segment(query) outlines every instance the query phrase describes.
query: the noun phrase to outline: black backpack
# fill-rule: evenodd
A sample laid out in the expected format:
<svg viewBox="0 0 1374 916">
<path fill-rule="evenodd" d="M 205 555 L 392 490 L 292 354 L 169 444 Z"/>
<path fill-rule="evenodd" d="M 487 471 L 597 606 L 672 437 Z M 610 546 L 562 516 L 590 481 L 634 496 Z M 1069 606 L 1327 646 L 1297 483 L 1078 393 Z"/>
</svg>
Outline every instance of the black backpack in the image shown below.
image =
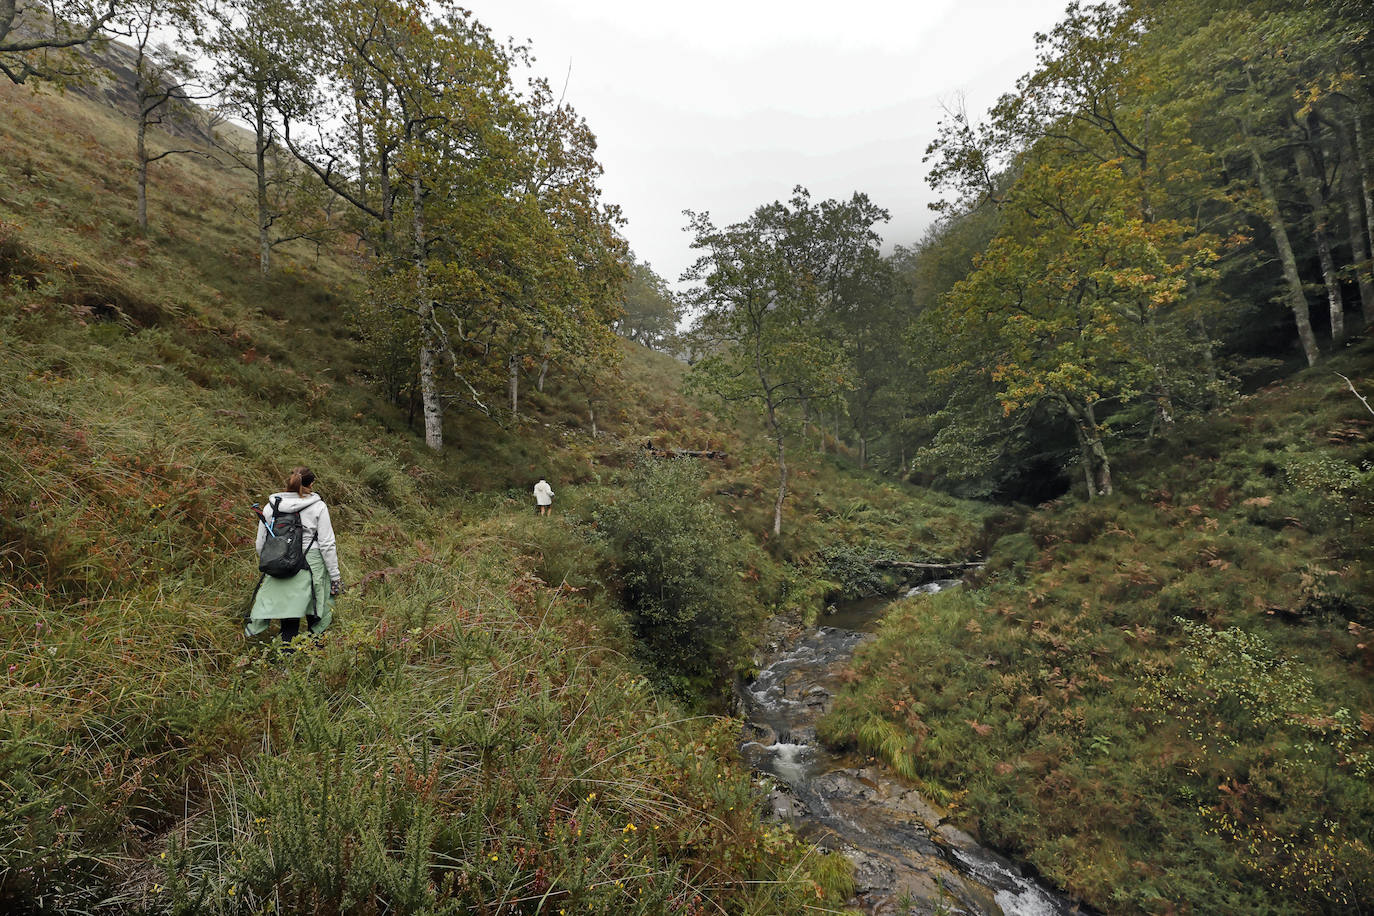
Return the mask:
<svg viewBox="0 0 1374 916">
<path fill-rule="evenodd" d="M 259 569 L 264 574 L 279 578 L 290 578 L 307 567 L 306 553 L 314 541 L 313 537 L 310 545 L 303 545 L 304 528 L 299 511 L 282 513 L 279 508 L 281 500 L 279 495 L 272 503 L 273 514 L 271 530 L 259 554 Z"/>
</svg>

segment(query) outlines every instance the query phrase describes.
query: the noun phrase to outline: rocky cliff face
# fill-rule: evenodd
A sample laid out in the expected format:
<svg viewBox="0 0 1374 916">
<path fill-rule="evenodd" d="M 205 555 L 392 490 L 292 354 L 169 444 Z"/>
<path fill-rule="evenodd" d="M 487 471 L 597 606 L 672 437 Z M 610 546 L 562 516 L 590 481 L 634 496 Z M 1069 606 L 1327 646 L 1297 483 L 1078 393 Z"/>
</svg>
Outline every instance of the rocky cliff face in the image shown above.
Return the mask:
<svg viewBox="0 0 1374 916">
<path fill-rule="evenodd" d="M 122 112 L 132 119 L 139 117 L 139 102 L 137 88 L 137 53 L 134 47 L 113 39 L 86 51 L 86 56 L 94 63 L 94 71 L 91 79 L 72 88 L 77 93 Z M 165 106 L 159 129 L 202 146 L 211 144 L 215 140 L 209 112 L 181 93 Z"/>
<path fill-rule="evenodd" d="M 88 76 L 69 85 L 69 91 L 115 109 L 136 120 L 140 114 L 137 87 L 137 50 L 113 37 L 97 44 L 84 47 L 78 52 L 93 65 Z M 211 114 L 183 93 L 164 106 L 159 129 L 204 147 L 215 140 Z M 34 37 L 50 31 L 51 18 L 43 8 L 32 0 L 20 0 L 21 14 L 16 17 L 13 35 L 17 37 Z"/>
</svg>

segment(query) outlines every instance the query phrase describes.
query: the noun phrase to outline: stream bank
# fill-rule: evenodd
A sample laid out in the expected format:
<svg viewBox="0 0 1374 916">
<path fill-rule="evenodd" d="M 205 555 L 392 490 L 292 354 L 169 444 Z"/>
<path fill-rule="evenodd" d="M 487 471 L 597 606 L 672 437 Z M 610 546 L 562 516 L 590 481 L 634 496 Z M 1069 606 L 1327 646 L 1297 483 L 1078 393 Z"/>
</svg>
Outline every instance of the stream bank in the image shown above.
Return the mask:
<svg viewBox="0 0 1374 916">
<path fill-rule="evenodd" d="M 825 618 L 825 624 L 771 644 L 755 679 L 741 688 L 739 697 L 746 720 L 740 754 L 754 769 L 772 776 L 776 785 L 768 797 L 775 815 L 791 823 L 800 835 L 833 852 L 846 855 L 854 864 L 856 887 L 854 905 L 876 916 L 934 916 L 938 914 L 977 916 L 1065 916 L 1086 912 L 1062 895 L 1036 882 L 1004 857 L 979 845 L 971 836 L 946 822 L 946 813 L 870 758 L 833 752 L 817 741 L 815 725 L 827 710 L 858 646 L 872 635 L 893 596 L 847 603 Z M 960 580 L 941 580 L 909 590 L 906 595 L 935 592 L 958 585 Z"/>
</svg>

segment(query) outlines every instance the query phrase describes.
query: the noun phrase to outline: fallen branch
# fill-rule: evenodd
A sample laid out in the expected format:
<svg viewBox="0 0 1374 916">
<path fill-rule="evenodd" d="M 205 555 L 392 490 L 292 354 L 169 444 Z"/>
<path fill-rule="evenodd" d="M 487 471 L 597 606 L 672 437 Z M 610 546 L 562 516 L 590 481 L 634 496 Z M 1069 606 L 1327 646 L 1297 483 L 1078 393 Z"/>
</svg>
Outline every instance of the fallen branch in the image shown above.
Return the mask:
<svg viewBox="0 0 1374 916">
<path fill-rule="evenodd" d="M 922 570 L 948 570 L 977 568 L 984 565 L 984 561 L 975 561 L 940 563 L 929 563 L 880 559 L 874 561 L 875 568 L 888 568 Z"/>
<path fill-rule="evenodd" d="M 1349 388 L 1355 396 L 1366 408 L 1372 414 L 1374 414 L 1374 407 L 1371 407 L 1369 401 L 1356 390 L 1351 380 L 1342 374 L 1337 372 L 1336 375 L 1344 380 Z"/>
</svg>

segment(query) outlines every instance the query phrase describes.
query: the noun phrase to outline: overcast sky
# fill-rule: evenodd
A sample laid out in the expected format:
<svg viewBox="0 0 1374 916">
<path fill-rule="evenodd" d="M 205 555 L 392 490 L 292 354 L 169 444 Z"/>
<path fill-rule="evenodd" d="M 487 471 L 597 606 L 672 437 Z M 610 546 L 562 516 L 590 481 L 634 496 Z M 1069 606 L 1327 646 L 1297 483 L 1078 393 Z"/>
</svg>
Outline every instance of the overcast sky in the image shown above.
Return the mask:
<svg viewBox="0 0 1374 916">
<path fill-rule="evenodd" d="M 566 98 L 598 136 L 605 199 L 621 205 L 629 222 L 623 230 L 637 254 L 673 284 L 693 258 L 682 210 L 708 210 L 719 225 L 744 219 L 759 205 L 788 196 L 797 183 L 810 188 L 814 198 L 845 197 L 860 189 L 893 214 L 883 233 L 888 247 L 916 242 L 932 219 L 921 157 L 941 114 L 941 104 L 964 94 L 971 113 L 981 113 L 1034 62 L 1034 33 L 1053 27 L 1067 0 L 851 0 L 824 4 L 807 0 L 697 0 L 693 3 L 657 3 L 650 0 L 471 0 L 470 8 L 497 35 L 531 42 L 538 72 L 560 89 L 567 78 Z"/>
</svg>

